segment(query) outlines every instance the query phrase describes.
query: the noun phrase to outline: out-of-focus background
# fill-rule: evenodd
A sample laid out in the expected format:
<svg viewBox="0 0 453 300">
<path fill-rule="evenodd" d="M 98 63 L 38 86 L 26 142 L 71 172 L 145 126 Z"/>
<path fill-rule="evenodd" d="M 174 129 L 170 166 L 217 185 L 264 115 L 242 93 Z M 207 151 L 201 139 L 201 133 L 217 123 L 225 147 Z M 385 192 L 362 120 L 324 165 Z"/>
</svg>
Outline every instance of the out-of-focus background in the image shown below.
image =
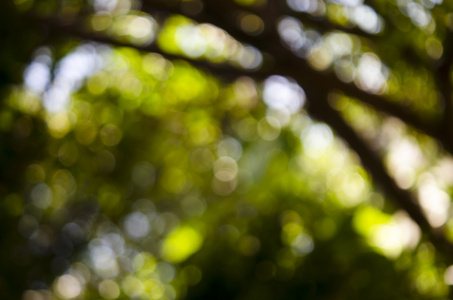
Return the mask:
<svg viewBox="0 0 453 300">
<path fill-rule="evenodd" d="M 453 182 L 453 127 L 452 88 L 453 2 L 445 0 L 166 0 L 6 0 L 1 3 L 0 18 L 0 295 L 1 299 L 43 300 L 90 299 L 283 299 L 450 299 L 453 282 L 453 223 L 451 201 Z"/>
</svg>

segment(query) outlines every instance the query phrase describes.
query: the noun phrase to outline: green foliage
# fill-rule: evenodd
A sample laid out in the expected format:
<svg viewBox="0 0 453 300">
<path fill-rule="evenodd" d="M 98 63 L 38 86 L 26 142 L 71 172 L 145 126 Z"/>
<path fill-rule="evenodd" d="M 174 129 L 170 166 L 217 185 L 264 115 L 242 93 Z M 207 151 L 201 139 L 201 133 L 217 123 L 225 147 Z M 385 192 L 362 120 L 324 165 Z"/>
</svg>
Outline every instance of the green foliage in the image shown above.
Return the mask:
<svg viewBox="0 0 453 300">
<path fill-rule="evenodd" d="M 52 23 L 47 23 L 49 38 L 43 43 L 34 41 L 44 39 L 39 29 L 14 23 L 18 31 L 27 35 L 14 42 L 10 37 L 1 51 L 12 60 L 1 68 L 0 89 L 3 95 L 0 112 L 1 219 L 0 246 L 1 263 L 0 288 L 2 298 L 45 299 L 447 299 L 452 278 L 447 263 L 427 237 L 426 228 L 412 220 L 405 207 L 396 207 L 375 185 L 356 153 L 329 126 L 311 117 L 305 105 L 311 87 L 301 86 L 297 78 L 278 76 L 246 76 L 271 61 L 262 50 L 238 42 L 228 33 L 212 25 L 198 23 L 181 15 L 150 14 L 139 10 L 139 1 L 105 1 L 39 1 L 17 0 L 7 9 L 27 22 L 37 17 L 69 19 L 66 28 L 86 29 L 94 43 L 56 37 Z M 453 24 L 448 2 L 421 9 L 430 16 L 429 23 L 408 15 L 391 0 L 374 3 L 375 15 L 400 30 L 372 32 L 352 18 L 351 7 L 343 3 L 316 1 L 319 8 L 309 13 L 345 30 L 326 32 L 307 53 L 298 52 L 317 72 L 334 72 L 335 79 L 405 107 L 423 120 L 437 121 L 445 104 L 439 99 L 436 74 L 428 71 L 425 64 L 443 58 L 443 42 Z M 382 157 L 387 170 L 400 189 L 437 196 L 436 206 L 419 201 L 432 227 L 446 226 L 450 241 L 452 231 L 448 213 L 438 210 L 449 206 L 452 179 L 447 174 L 452 161 L 433 136 L 422 134 L 397 118 L 390 118 L 342 91 L 329 93 L 328 102 Z M 289 28 L 307 37 L 315 34 L 292 19 L 286 19 Z M 234 1 L 245 8 L 262 7 L 267 1 Z M 409 46 L 420 64 L 414 66 L 402 56 Z M 375 35 L 376 40 L 346 32 L 354 27 Z M 97 33 L 108 37 L 112 46 L 96 43 Z M 189 13 L 201 1 L 182 1 Z M 245 73 L 227 80 L 230 67 Z M 153 43 L 159 45 L 158 51 L 141 51 Z M 85 22 L 72 27 L 70 23 L 78 17 Z M 27 55 L 14 52 L 22 44 Z M 14 67 L 32 57 L 25 68 Z M 218 68 L 219 74 L 207 71 Z"/>
</svg>

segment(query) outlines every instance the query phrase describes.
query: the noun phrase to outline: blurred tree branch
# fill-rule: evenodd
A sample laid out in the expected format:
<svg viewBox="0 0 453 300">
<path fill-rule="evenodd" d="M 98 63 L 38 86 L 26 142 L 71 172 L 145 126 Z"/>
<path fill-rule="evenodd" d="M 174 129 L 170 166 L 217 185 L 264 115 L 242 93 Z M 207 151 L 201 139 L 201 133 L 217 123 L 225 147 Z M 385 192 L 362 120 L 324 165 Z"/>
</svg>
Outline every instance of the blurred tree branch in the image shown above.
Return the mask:
<svg viewBox="0 0 453 300">
<path fill-rule="evenodd" d="M 234 23 L 234 18 L 229 18 L 234 12 L 229 9 L 235 9 L 235 5 L 231 8 L 231 2 L 222 0 L 215 3 L 207 3 L 205 9 L 205 13 L 195 17 L 188 15 L 186 16 L 200 23 L 207 22 L 225 30 L 239 41 L 247 43 L 268 54 L 272 57 L 272 62 L 271 71 L 266 74 L 272 73 L 295 78 L 298 80 L 301 86 L 323 90 L 327 88 L 334 90 L 339 90 L 373 107 L 377 110 L 396 117 L 419 130 L 437 138 L 442 142 L 446 142 L 439 132 L 438 124 L 431 124 L 422 120 L 412 113 L 405 107 L 387 100 L 383 97 L 375 94 L 371 94 L 359 89 L 355 85 L 342 82 L 334 74 L 325 72 L 318 72 L 311 68 L 307 62 L 296 56 L 289 50 L 284 47 L 276 31 L 270 36 L 267 32 L 259 37 L 252 37 L 239 30 Z M 279 14 L 272 20 L 266 20 L 267 27 L 274 29 Z M 144 3 L 143 10 L 152 12 L 148 6 L 152 6 L 151 0 Z M 256 70 L 253 75 L 260 77 L 261 70 Z"/>
<path fill-rule="evenodd" d="M 52 32 L 51 37 L 55 34 L 62 36 L 74 36 L 80 39 L 105 43 L 115 46 L 130 47 L 143 51 L 158 53 L 169 59 L 183 59 L 198 67 L 224 78 L 234 78 L 245 75 L 261 80 L 273 74 L 292 77 L 305 89 L 308 97 L 308 111 L 314 116 L 332 127 L 334 131 L 346 141 L 357 154 L 374 179 L 389 196 L 392 201 L 407 212 L 429 238 L 434 245 L 445 254 L 453 253 L 453 245 L 447 241 L 443 232 L 432 228 L 410 192 L 400 189 L 386 171 L 381 158 L 360 139 L 355 131 L 331 108 L 326 100 L 329 91 L 338 90 L 369 105 L 378 111 L 398 118 L 407 124 L 437 139 L 453 155 L 452 124 L 451 84 L 450 75 L 452 61 L 451 52 L 452 44 L 450 31 L 444 45 L 445 58 L 439 69 L 437 80 L 442 94 L 445 100 L 445 113 L 443 121 L 431 123 L 424 121 L 405 107 L 387 100 L 382 96 L 365 92 L 354 85 L 342 82 L 333 73 L 319 72 L 311 68 L 308 63 L 283 46 L 276 28 L 277 20 L 288 13 L 271 0 L 268 4 L 272 7 L 262 7 L 249 11 L 230 1 L 221 0 L 217 1 L 206 1 L 204 9 L 200 14 L 187 14 L 175 7 L 166 4 L 149 1 L 143 3 L 142 10 L 151 14 L 160 13 L 169 15 L 175 13 L 183 14 L 199 23 L 210 23 L 224 30 L 238 41 L 249 44 L 262 51 L 267 59 L 262 69 L 254 70 L 243 70 L 224 64 L 213 63 L 165 53 L 154 44 L 144 46 L 140 46 L 118 41 L 101 33 L 93 33 L 86 29 L 83 23 L 64 24 L 57 19 L 43 19 L 28 15 L 22 17 L 33 24 L 38 24 Z M 257 14 L 264 20 L 265 28 L 264 33 L 256 37 L 248 35 L 238 28 L 235 16 L 239 10 Z M 313 19 L 313 23 L 324 32 L 339 29 L 345 32 L 369 38 L 365 33 L 350 29 L 338 28 L 330 23 Z M 312 22 L 310 18 L 302 22 Z M 295 17 L 302 18 L 298 13 Z"/>
<path fill-rule="evenodd" d="M 449 261 L 453 262 L 452 258 L 448 254 L 453 252 L 453 244 L 446 240 L 445 235 L 442 229 L 435 229 L 431 227 L 424 214 L 411 193 L 398 187 L 395 182 L 388 174 L 382 160 L 375 151 L 372 150 L 342 118 L 340 115 L 327 104 L 327 93 L 321 93 L 316 95 L 317 101 L 310 105 L 309 111 L 313 116 L 330 125 L 337 134 L 344 139 L 360 158 L 362 163 L 371 175 L 378 186 L 388 195 L 389 199 L 407 212 L 415 222 L 419 225 L 423 232 L 427 234 L 432 243 L 444 254 Z"/>
</svg>

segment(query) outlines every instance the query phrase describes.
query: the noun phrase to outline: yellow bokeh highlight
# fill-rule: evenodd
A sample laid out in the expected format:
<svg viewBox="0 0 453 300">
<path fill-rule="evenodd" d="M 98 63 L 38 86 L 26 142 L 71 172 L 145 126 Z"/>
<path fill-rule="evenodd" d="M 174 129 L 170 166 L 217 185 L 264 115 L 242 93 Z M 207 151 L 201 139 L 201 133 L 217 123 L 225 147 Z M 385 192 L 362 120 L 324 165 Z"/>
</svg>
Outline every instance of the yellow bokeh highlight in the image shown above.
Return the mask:
<svg viewBox="0 0 453 300">
<path fill-rule="evenodd" d="M 290 245 L 295 238 L 300 234 L 303 232 L 303 228 L 301 225 L 294 222 L 290 222 L 292 223 L 288 223 L 283 226 L 282 237 L 283 242 L 286 244 Z"/>
<path fill-rule="evenodd" d="M 98 291 L 101 296 L 105 299 L 114 299 L 118 298 L 120 294 L 120 290 L 118 285 L 115 281 L 111 280 L 104 280 L 99 284 L 98 289 Z"/>
<path fill-rule="evenodd" d="M 196 252 L 201 248 L 203 241 L 203 237 L 200 232 L 193 228 L 189 226 L 181 226 L 170 233 L 163 243 L 163 256 L 164 260 L 174 263 L 179 263 L 185 260 L 190 256 Z"/>
<path fill-rule="evenodd" d="M 135 272 L 140 276 L 144 276 L 142 277 L 148 276 L 152 273 L 153 273 L 156 267 L 156 260 L 152 254 L 145 252 L 144 252 L 135 256 L 133 260 L 133 265 Z"/>
<path fill-rule="evenodd" d="M 88 145 L 90 144 L 96 139 L 97 135 L 97 127 L 95 123 L 87 120 L 88 121 L 82 121 L 78 123 L 75 129 L 75 136 L 78 142 L 84 145 Z"/>
<path fill-rule="evenodd" d="M 144 289 L 145 293 L 149 296 L 150 299 L 162 299 L 165 293 L 165 287 L 160 281 L 152 279 L 150 279 L 143 282 Z"/>
<path fill-rule="evenodd" d="M 368 206 L 369 207 L 364 207 L 358 210 L 353 219 L 353 225 L 356 231 L 366 237 L 368 243 L 374 247 L 380 252 L 387 257 L 393 259 L 397 258 L 401 254 L 405 247 L 404 235 L 412 234 L 409 232 L 403 232 L 403 228 L 395 222 L 395 218 L 390 215 L 386 214 L 375 208 Z"/>
<path fill-rule="evenodd" d="M 141 280 L 140 281 L 137 277 L 130 275 L 124 278 L 121 285 L 123 292 L 128 296 L 132 298 L 139 297 L 144 291 L 144 286 Z"/>
<path fill-rule="evenodd" d="M 49 133 L 55 138 L 61 138 L 65 136 L 70 130 L 71 128 L 71 124 L 67 114 L 56 114 L 50 117 L 47 124 L 48 125 Z"/>
<path fill-rule="evenodd" d="M 357 211 L 354 216 L 353 223 L 354 229 L 359 233 L 365 236 L 369 235 L 373 227 L 377 225 L 383 225 L 388 224 L 391 220 L 391 216 L 382 212 L 379 210 L 370 206 L 365 206 Z"/>
<path fill-rule="evenodd" d="M 119 128 L 115 125 L 111 124 L 107 124 L 101 129 L 100 134 L 101 140 L 105 146 L 116 146 L 120 141 L 123 135 L 121 129 Z"/>
</svg>

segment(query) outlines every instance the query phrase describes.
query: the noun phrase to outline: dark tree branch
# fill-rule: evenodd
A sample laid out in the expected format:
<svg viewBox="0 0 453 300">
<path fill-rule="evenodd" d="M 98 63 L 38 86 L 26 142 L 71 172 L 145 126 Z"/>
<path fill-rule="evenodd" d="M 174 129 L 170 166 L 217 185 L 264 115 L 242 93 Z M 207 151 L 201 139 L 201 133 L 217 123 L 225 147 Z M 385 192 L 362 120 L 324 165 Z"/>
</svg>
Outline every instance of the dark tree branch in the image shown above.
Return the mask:
<svg viewBox="0 0 453 300">
<path fill-rule="evenodd" d="M 241 69 L 228 64 L 228 62 L 222 63 L 216 63 L 201 59 L 192 59 L 182 55 L 174 54 L 170 54 L 163 51 L 154 43 L 147 45 L 134 45 L 126 41 L 120 41 L 103 33 L 91 32 L 83 29 L 84 25 L 77 23 L 67 24 L 63 24 L 57 19 L 44 19 L 29 15 L 22 17 L 25 21 L 30 22 L 35 26 L 40 26 L 47 31 L 49 31 L 49 37 L 60 37 L 69 38 L 67 37 L 77 38 L 84 41 L 96 42 L 118 47 L 126 47 L 135 49 L 139 51 L 156 53 L 161 55 L 170 60 L 180 60 L 188 62 L 194 66 L 208 72 L 228 79 L 243 76 L 253 76 L 259 79 L 263 79 L 273 74 L 267 72 L 258 72 L 254 70 Z"/>
<path fill-rule="evenodd" d="M 376 34 L 371 34 L 364 31 L 357 27 L 346 27 L 335 24 L 331 22 L 324 16 L 320 17 L 316 17 L 312 16 L 307 13 L 300 12 L 296 12 L 291 9 L 286 5 L 282 5 L 282 11 L 285 15 L 293 17 L 300 20 L 304 25 L 315 28 L 323 33 L 335 31 L 338 31 L 358 36 L 365 39 L 370 40 L 374 40 L 382 35 L 382 33 Z"/>
<path fill-rule="evenodd" d="M 383 97 L 366 93 L 352 85 L 341 82 L 332 74 L 320 73 L 310 68 L 306 62 L 300 59 L 295 60 L 290 50 L 286 49 L 278 44 L 265 43 L 264 39 L 258 48 L 263 49 L 273 57 L 274 63 L 273 67 L 253 71 L 243 70 L 223 64 L 214 64 L 206 61 L 189 59 L 178 55 L 172 55 L 164 53 L 156 45 L 140 46 L 133 46 L 126 42 L 121 42 L 108 37 L 103 34 L 93 33 L 83 30 L 81 24 L 63 25 L 54 20 L 41 20 L 34 18 L 27 19 L 46 27 L 53 33 L 64 35 L 71 35 L 86 40 L 110 44 L 116 46 L 122 46 L 131 47 L 143 51 L 159 53 L 170 59 L 183 59 L 190 62 L 195 66 L 209 71 L 222 77 L 229 76 L 233 78 L 245 75 L 252 76 L 257 79 L 263 79 L 273 74 L 293 77 L 301 86 L 305 86 L 309 101 L 309 112 L 332 127 L 342 137 L 348 142 L 352 149 L 356 151 L 361 159 L 364 166 L 368 169 L 374 180 L 382 186 L 384 190 L 396 204 L 406 211 L 427 235 L 436 247 L 446 254 L 453 253 L 453 246 L 447 241 L 442 233 L 434 230 L 429 224 L 419 206 L 414 202 L 410 193 L 399 188 L 387 173 L 381 159 L 370 149 L 332 108 L 331 109 L 326 101 L 326 95 L 329 90 L 336 89 L 355 97 L 379 110 L 399 118 L 405 122 L 441 140 L 445 141 L 444 137 L 440 135 L 436 128 L 419 120 L 400 106 L 385 101 Z M 221 0 L 214 5 L 208 4 L 206 8 L 208 15 L 214 16 L 215 20 L 209 23 L 215 24 L 230 33 L 240 32 L 236 29 L 230 29 L 230 24 L 225 25 L 226 21 L 221 13 L 222 7 L 219 2 L 225 2 Z M 274 25 L 270 26 L 267 33 L 267 37 L 274 41 L 280 39 Z M 277 14 L 274 7 L 265 19 L 271 25 L 275 24 Z M 451 148 L 447 148 L 452 153 Z"/>
<path fill-rule="evenodd" d="M 324 76 L 331 76 L 329 80 L 324 81 L 319 76 L 311 79 L 317 82 L 312 82 L 307 86 L 306 91 L 309 104 L 308 111 L 312 116 L 317 117 L 324 122 L 332 127 L 340 137 L 342 137 L 359 156 L 363 165 L 368 171 L 377 185 L 381 186 L 384 191 L 395 204 L 407 212 L 436 247 L 438 249 L 450 259 L 449 254 L 453 253 L 453 245 L 447 240 L 443 231 L 436 231 L 428 222 L 425 215 L 417 203 L 410 192 L 400 189 L 389 175 L 384 165 L 382 160 L 377 153 L 372 150 L 343 119 L 339 114 L 330 107 L 327 101 L 327 97 L 329 90 L 321 85 L 326 82 L 333 83 L 334 87 L 346 93 L 351 92 L 357 93 L 355 89 L 351 89 L 351 85 L 346 85 L 339 81 L 331 74 L 324 74 Z M 308 78 L 301 78 L 302 82 L 298 79 L 302 76 L 297 72 L 291 75 L 303 86 Z M 278 38 L 278 31 L 275 29 L 269 34 L 274 38 Z M 311 76 L 320 75 L 316 72 L 312 72 Z M 278 64 L 283 61 L 283 57 L 281 57 Z M 307 65 L 304 70 L 310 69 Z M 364 102 L 362 97 L 357 97 Z M 364 97 L 363 99 L 368 99 L 371 97 Z M 405 112 L 401 111 L 402 115 Z"/>
<path fill-rule="evenodd" d="M 432 228 L 418 205 L 414 202 L 410 193 L 399 188 L 385 170 L 381 158 L 368 147 L 334 110 L 326 102 L 328 89 L 324 85 L 329 84 L 331 88 L 338 89 L 355 96 L 365 102 L 371 104 L 375 107 L 391 106 L 391 108 L 385 107 L 387 111 L 398 111 L 398 115 L 403 117 L 405 122 L 415 124 L 427 131 L 432 135 L 437 135 L 437 130 L 429 127 L 410 115 L 402 108 L 383 101 L 381 97 L 363 92 L 351 85 L 344 84 L 332 75 L 319 73 L 310 68 L 304 61 L 295 59 L 288 49 L 265 44 L 264 49 L 272 55 L 276 61 L 274 73 L 293 77 L 301 86 L 305 86 L 309 103 L 309 112 L 331 126 L 348 142 L 353 150 L 357 152 L 363 164 L 369 171 L 375 181 L 383 187 L 385 191 L 396 204 L 407 212 L 429 238 L 443 254 L 453 253 L 453 246 L 445 238 L 445 234 L 436 231 Z M 275 26 L 278 14 L 276 4 L 270 1 L 265 20 L 272 26 L 267 33 L 267 38 L 274 41 L 280 39 Z M 208 13 L 215 16 L 221 21 L 222 14 L 218 11 L 222 5 L 216 5 L 207 6 Z"/>
<path fill-rule="evenodd" d="M 235 77 L 245 75 L 252 76 L 258 79 L 263 79 L 273 74 L 278 74 L 293 77 L 303 86 L 309 87 L 310 89 L 325 90 L 327 85 L 328 89 L 340 90 L 372 106 L 377 110 L 396 117 L 417 129 L 438 139 L 450 153 L 453 153 L 453 146 L 447 137 L 441 134 L 436 126 L 422 121 L 409 112 L 406 108 L 387 101 L 381 96 L 370 94 L 361 90 L 350 84 L 343 83 L 336 78 L 333 74 L 317 72 L 310 68 L 306 62 L 302 60 L 294 61 L 291 51 L 285 49 L 279 45 L 273 45 L 264 47 L 272 52 L 275 62 L 273 68 L 267 68 L 260 70 L 243 70 L 224 64 L 213 63 L 202 60 L 189 59 L 187 57 L 165 53 L 158 48 L 155 44 L 145 46 L 133 45 L 129 43 L 116 40 L 101 33 L 94 33 L 81 29 L 83 26 L 76 24 L 64 25 L 56 20 L 45 19 L 45 20 L 27 16 L 27 19 L 46 27 L 52 32 L 58 35 L 71 35 L 82 39 L 87 40 L 110 44 L 116 46 L 131 47 L 141 51 L 160 53 L 170 59 L 180 59 L 191 62 L 195 66 L 225 77 Z"/>
<path fill-rule="evenodd" d="M 272 20 L 268 18 L 264 18 L 270 30 L 274 30 L 271 36 L 256 38 L 245 35 L 242 31 L 238 30 L 228 17 L 232 12 L 229 11 L 231 5 L 231 1 L 219 0 L 214 3 L 207 1 L 205 7 L 206 15 L 210 16 L 209 19 L 202 16 L 194 18 L 196 21 L 205 22 L 209 22 L 229 32 L 232 36 L 240 41 L 248 43 L 269 54 L 273 57 L 275 63 L 273 69 L 273 73 L 296 78 L 303 87 L 316 88 L 323 90 L 327 89 L 336 90 L 340 90 L 349 95 L 371 106 L 377 110 L 396 117 L 407 123 L 409 125 L 436 138 L 440 139 L 443 144 L 447 144 L 445 140 L 440 136 L 437 124 L 430 124 L 422 120 L 410 112 L 408 108 L 388 101 L 382 96 L 368 93 L 358 88 L 354 85 L 345 83 L 339 80 L 334 74 L 326 72 L 321 73 L 313 69 L 303 60 L 295 56 L 290 50 L 275 42 L 280 40 L 275 28 L 276 23 L 278 16 Z M 265 11 L 277 11 L 274 7 Z"/>
<path fill-rule="evenodd" d="M 207 13 L 194 16 L 185 14 L 186 16 L 195 20 L 200 23 L 210 23 L 224 29 L 238 40 L 252 45 L 263 51 L 268 52 L 274 60 L 274 67 L 270 69 L 268 65 L 264 70 L 238 70 L 232 67 L 207 62 L 200 60 L 192 60 L 182 56 L 165 54 L 170 59 L 181 59 L 190 61 L 196 66 L 206 69 L 215 74 L 220 72 L 224 75 L 230 75 L 234 76 L 239 72 L 254 76 L 258 78 L 264 78 L 272 74 L 295 77 L 304 86 L 312 86 L 321 84 L 320 88 L 325 89 L 328 82 L 328 88 L 335 90 L 340 90 L 380 111 L 398 118 L 415 128 L 438 139 L 448 151 L 453 153 L 453 146 L 437 124 L 431 124 L 423 121 L 412 113 L 406 107 L 387 101 L 384 97 L 363 91 L 352 84 L 348 84 L 341 81 L 334 75 L 326 72 L 320 73 L 314 70 L 304 61 L 295 56 L 291 51 L 279 45 L 270 45 L 268 41 L 281 41 L 275 29 L 275 24 L 279 16 L 276 12 L 282 9 L 289 10 L 286 6 L 275 7 L 271 9 L 262 7 L 251 12 L 263 14 L 274 13 L 272 21 L 265 14 L 264 18 L 267 24 L 266 35 L 255 37 L 249 36 L 239 29 L 234 20 L 238 9 L 246 10 L 231 1 L 220 0 L 213 3 L 207 1 L 205 7 Z M 52 22 L 40 20 L 40 22 L 47 22 L 47 25 L 59 32 L 64 32 L 75 35 L 83 39 L 93 40 L 118 46 L 131 46 L 140 50 L 164 54 L 156 45 L 143 46 L 133 46 L 126 42 L 121 42 L 103 35 L 80 30 L 81 26 L 72 24 L 66 26 L 58 22 Z M 154 1 L 145 1 L 141 10 L 156 15 L 168 15 L 177 13 L 184 14 L 174 2 L 165 3 Z M 282 66 L 282 61 L 287 61 L 286 66 Z M 271 37 L 268 33 L 274 30 Z"/>
<path fill-rule="evenodd" d="M 453 246 L 450 242 L 446 240 L 444 233 L 440 230 L 436 230 L 431 227 L 420 207 L 413 198 L 410 192 L 399 188 L 388 174 L 382 162 L 382 159 L 371 149 L 367 145 L 345 121 L 341 117 L 337 112 L 330 108 L 326 101 L 328 94 L 322 93 L 310 95 L 317 98 L 310 107 L 309 111 L 312 116 L 330 125 L 336 133 L 346 141 L 349 145 L 359 156 L 363 165 L 372 176 L 374 180 L 383 190 L 393 202 L 406 211 L 428 237 L 433 244 L 445 255 L 447 260 L 452 262 Z"/>
<path fill-rule="evenodd" d="M 339 90 L 371 106 L 376 110 L 398 118 L 407 124 L 425 133 L 438 140 L 449 153 L 453 155 L 453 140 L 450 135 L 445 135 L 441 122 L 428 122 L 424 121 L 411 112 L 409 108 L 388 101 L 382 96 L 365 92 L 354 85 L 342 82 L 332 73 L 316 71 L 309 66 L 307 62 L 295 56 L 290 50 L 274 42 L 280 39 L 276 30 L 277 17 L 272 20 L 268 18 L 264 18 L 267 24 L 269 24 L 270 30 L 264 41 L 253 43 L 254 37 L 248 37 L 247 42 L 258 47 L 257 48 L 270 54 L 275 61 L 273 73 L 295 78 L 301 86 L 322 91 L 327 90 Z M 205 8 L 207 15 L 211 16 L 213 24 L 228 31 L 234 37 L 239 40 L 243 37 L 243 33 L 233 27 L 229 23 L 227 16 L 231 1 L 223 0 L 218 0 L 215 4 L 208 1 Z M 276 14 L 276 6 L 266 10 Z M 452 52 L 446 52 L 448 56 Z M 441 81 L 447 81 L 444 77 Z"/>
<path fill-rule="evenodd" d="M 452 79 L 451 75 L 453 60 L 453 55 L 451 54 L 453 50 L 453 31 L 449 30 L 448 31 L 443 44 L 443 51 L 444 51 L 441 63 L 439 65 L 435 76 L 439 90 L 443 98 L 444 102 L 444 118 L 441 123 L 442 127 L 442 134 L 444 138 L 452 143 L 450 140 L 453 135 L 453 115 L 452 92 Z M 453 147 L 451 144 L 450 146 L 452 149 Z"/>
</svg>

